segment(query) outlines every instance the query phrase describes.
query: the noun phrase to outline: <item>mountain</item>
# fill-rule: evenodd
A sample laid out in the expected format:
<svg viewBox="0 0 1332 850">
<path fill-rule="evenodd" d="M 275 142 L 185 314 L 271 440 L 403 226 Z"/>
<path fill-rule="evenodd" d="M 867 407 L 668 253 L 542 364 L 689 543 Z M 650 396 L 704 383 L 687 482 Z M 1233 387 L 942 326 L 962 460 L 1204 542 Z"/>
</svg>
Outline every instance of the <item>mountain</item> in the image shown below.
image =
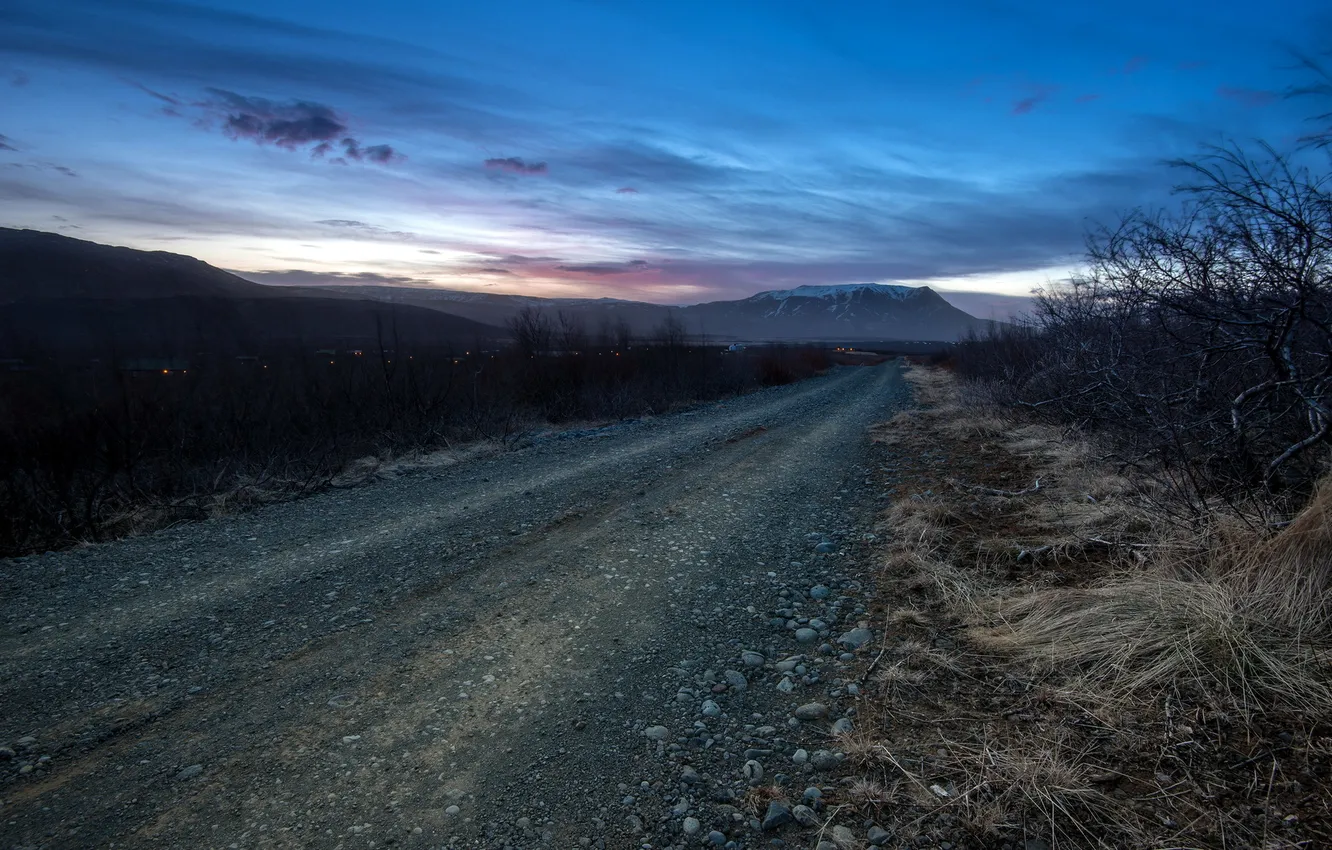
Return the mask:
<svg viewBox="0 0 1332 850">
<path fill-rule="evenodd" d="M 705 303 L 680 310 L 688 328 L 699 326 L 710 332 L 743 339 L 812 340 L 953 340 L 984 323 L 948 303 L 931 288 L 867 283 L 863 284 L 824 286 L 801 286 L 794 289 L 762 292 L 742 300 Z"/>
<path fill-rule="evenodd" d="M 688 334 L 723 340 L 780 341 L 954 340 L 987 324 L 954 306 L 930 288 L 865 283 L 848 285 L 804 286 L 789 290 L 765 291 L 744 299 L 675 307 L 618 299 L 556 299 L 418 287 L 338 286 L 326 289 L 399 304 L 420 306 L 503 327 L 521 308 L 539 308 L 556 318 L 560 313 L 580 323 L 589 333 L 624 322 L 635 335 L 650 335 L 672 315 L 681 322 Z"/>
<path fill-rule="evenodd" d="M 221 353 L 254 354 L 281 348 L 361 347 L 463 343 L 501 338 L 502 330 L 457 315 L 310 288 L 276 288 L 253 283 L 187 256 L 108 246 L 48 233 L 0 228 L 0 357 L 19 353 L 46 352 L 162 356 L 205 350 Z"/>
</svg>

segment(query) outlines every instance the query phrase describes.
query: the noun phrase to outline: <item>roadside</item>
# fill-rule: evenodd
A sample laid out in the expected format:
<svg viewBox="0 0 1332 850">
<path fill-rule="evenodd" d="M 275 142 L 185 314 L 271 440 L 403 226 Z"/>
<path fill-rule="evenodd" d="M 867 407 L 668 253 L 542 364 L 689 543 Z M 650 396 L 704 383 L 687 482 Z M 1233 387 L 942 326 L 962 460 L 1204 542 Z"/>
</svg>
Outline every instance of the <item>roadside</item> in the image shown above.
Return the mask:
<svg viewBox="0 0 1332 850">
<path fill-rule="evenodd" d="M 1145 505 L 1162 498 L 1147 481 L 1097 462 L 1095 448 L 1075 434 L 1019 421 L 971 397 L 945 372 L 918 366 L 908 373 L 922 404 L 875 429 L 875 478 L 892 502 L 880 519 L 882 577 L 871 611 L 886 630 L 869 670 L 861 729 L 839 742 L 856 767 L 835 801 L 883 827 L 876 844 L 896 846 L 1045 849 L 1059 847 L 1314 847 L 1332 843 L 1328 778 L 1332 765 L 1325 594 L 1313 592 L 1324 576 L 1332 533 L 1327 493 L 1282 533 L 1270 537 L 1221 519 L 1203 533 L 1182 531 Z"/>
</svg>

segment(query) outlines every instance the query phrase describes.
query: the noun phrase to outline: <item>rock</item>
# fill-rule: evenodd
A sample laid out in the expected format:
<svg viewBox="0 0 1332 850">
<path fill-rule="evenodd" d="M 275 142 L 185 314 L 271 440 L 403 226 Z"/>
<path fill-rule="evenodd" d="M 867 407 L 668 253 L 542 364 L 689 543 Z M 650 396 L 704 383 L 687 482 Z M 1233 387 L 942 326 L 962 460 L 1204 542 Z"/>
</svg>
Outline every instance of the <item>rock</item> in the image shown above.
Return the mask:
<svg viewBox="0 0 1332 850">
<path fill-rule="evenodd" d="M 865 645 L 873 640 L 873 633 L 870 629 L 864 628 L 856 628 L 850 630 L 842 635 L 838 640 L 838 642 L 853 649 L 857 649 Z"/>
<path fill-rule="evenodd" d="M 18 749 L 28 749 L 34 747 L 38 740 L 33 736 L 24 736 L 16 740 L 15 744 Z"/>
<path fill-rule="evenodd" d="M 799 706 L 793 713 L 794 717 L 803 721 L 809 721 L 823 719 L 829 716 L 829 710 L 827 706 L 818 702 L 813 702 Z"/>
<path fill-rule="evenodd" d="M 848 718 L 843 717 L 834 722 L 831 731 L 835 734 L 849 734 L 853 729 L 854 723 Z"/>
<path fill-rule="evenodd" d="M 833 837 L 835 845 L 839 847 L 852 847 L 856 846 L 856 838 L 853 832 L 849 827 L 842 825 L 833 826 Z"/>
<path fill-rule="evenodd" d="M 687 765 L 681 769 L 681 781 L 687 784 L 697 784 L 700 780 L 700 776 L 694 768 Z"/>
<path fill-rule="evenodd" d="M 809 755 L 807 750 L 803 748 L 800 748 L 796 750 L 792 756 L 792 762 L 797 765 L 802 765 L 809 761 Z"/>
<path fill-rule="evenodd" d="M 722 673 L 728 685 L 733 689 L 737 691 L 743 691 L 747 689 L 748 683 L 747 679 L 741 672 L 734 670 L 727 670 Z"/>
<path fill-rule="evenodd" d="M 784 677 L 775 688 L 780 692 L 789 694 L 795 689 L 795 685 L 793 681 L 790 677 Z"/>
<path fill-rule="evenodd" d="M 444 813 L 449 816 L 456 816 L 460 814 L 461 810 L 459 806 L 455 804 L 456 805 L 451 805 L 444 809 Z"/>
<path fill-rule="evenodd" d="M 706 700 L 702 703 L 701 712 L 704 716 L 711 717 L 717 717 L 721 715 L 722 711 L 719 705 L 714 700 Z"/>
<path fill-rule="evenodd" d="M 810 597 L 816 600 L 823 600 L 828 598 L 831 594 L 831 590 L 827 587 L 823 585 L 818 585 L 811 589 L 809 593 Z"/>
<path fill-rule="evenodd" d="M 721 831 L 713 830 L 708 834 L 708 839 L 713 845 L 722 846 L 726 844 L 726 837 Z"/>
<path fill-rule="evenodd" d="M 17 755 L 14 749 L 7 747 L 0 747 L 0 761 L 8 761 L 14 759 Z"/>
<path fill-rule="evenodd" d="M 815 812 L 808 806 L 801 804 L 793 807 L 792 814 L 797 823 L 802 826 L 809 828 L 816 827 L 820 825 L 819 819 Z"/>
<path fill-rule="evenodd" d="M 656 741 L 664 741 L 670 738 L 670 732 L 667 727 L 659 725 L 654 725 L 646 728 L 643 733 L 647 737 L 651 740 Z"/>
<path fill-rule="evenodd" d="M 818 640 L 819 634 L 815 629 L 804 627 L 796 630 L 795 637 L 798 642 L 804 644 L 811 644 Z"/>
<path fill-rule="evenodd" d="M 701 828 L 699 820 L 693 817 L 686 817 L 683 822 L 682 827 L 682 831 L 687 835 L 693 835 L 699 832 Z"/>
<path fill-rule="evenodd" d="M 811 756 L 811 763 L 816 770 L 830 770 L 838 766 L 841 762 L 843 758 L 842 754 L 826 750 L 818 750 Z"/>
<path fill-rule="evenodd" d="M 826 554 L 836 552 L 836 545 L 829 541 L 823 541 L 816 545 L 814 551 L 820 554 Z"/>
<path fill-rule="evenodd" d="M 749 759 L 743 766 L 742 770 L 745 780 L 751 785 L 755 786 L 761 783 L 764 775 L 764 770 L 761 764 L 757 760 Z"/>
<path fill-rule="evenodd" d="M 804 791 L 802 795 L 803 799 L 808 800 L 816 800 L 822 798 L 822 792 L 817 786 L 809 786 Z"/>
<path fill-rule="evenodd" d="M 744 666 L 751 667 L 762 667 L 766 660 L 765 656 L 759 652 L 746 650 L 741 655 L 741 659 Z"/>
<path fill-rule="evenodd" d="M 798 658 L 790 658 L 777 663 L 774 668 L 780 673 L 790 673 L 798 666 L 799 662 Z"/>
<path fill-rule="evenodd" d="M 200 764 L 195 764 L 186 767 L 177 772 L 175 776 L 176 780 L 187 780 L 201 775 L 204 767 Z"/>
<path fill-rule="evenodd" d="M 892 834 L 878 825 L 874 825 L 869 829 L 867 837 L 870 845 L 877 847 L 888 845 L 892 838 Z"/>
<path fill-rule="evenodd" d="M 760 827 L 765 831 L 771 831 L 793 822 L 794 818 L 790 809 L 783 804 L 776 801 L 770 801 Z"/>
</svg>

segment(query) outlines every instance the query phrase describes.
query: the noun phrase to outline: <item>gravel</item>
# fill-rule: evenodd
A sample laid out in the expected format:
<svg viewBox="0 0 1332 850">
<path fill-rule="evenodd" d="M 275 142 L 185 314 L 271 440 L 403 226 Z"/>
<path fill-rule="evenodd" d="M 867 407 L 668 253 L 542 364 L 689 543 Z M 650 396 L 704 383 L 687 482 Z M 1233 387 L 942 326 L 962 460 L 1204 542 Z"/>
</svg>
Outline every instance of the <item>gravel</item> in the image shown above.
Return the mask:
<svg viewBox="0 0 1332 850">
<path fill-rule="evenodd" d="M 309 846 L 538 847 L 755 846 L 768 817 L 752 819 L 741 802 L 751 781 L 787 790 L 781 836 L 791 848 L 813 844 L 790 805 L 821 817 L 822 791 L 843 762 L 820 723 L 787 723 L 802 706 L 821 704 L 823 720 L 855 709 L 848 684 L 864 661 L 814 649 L 863 627 L 860 585 L 872 571 L 864 538 L 881 503 L 869 488 L 867 427 L 910 402 L 895 366 L 837 369 L 824 377 L 566 439 L 541 439 L 518 451 L 477 455 L 466 462 L 133 539 L 0 563 L 0 745 L 4 846 L 224 846 L 270 836 Z M 811 557 L 810 550 L 834 540 L 835 555 Z"/>
</svg>

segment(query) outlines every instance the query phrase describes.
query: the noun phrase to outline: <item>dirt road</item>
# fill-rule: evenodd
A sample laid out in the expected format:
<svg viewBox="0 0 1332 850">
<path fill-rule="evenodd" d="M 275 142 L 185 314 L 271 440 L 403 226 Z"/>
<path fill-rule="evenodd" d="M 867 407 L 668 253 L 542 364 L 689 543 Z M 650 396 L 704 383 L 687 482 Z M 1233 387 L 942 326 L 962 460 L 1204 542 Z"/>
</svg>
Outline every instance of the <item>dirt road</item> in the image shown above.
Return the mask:
<svg viewBox="0 0 1332 850">
<path fill-rule="evenodd" d="M 896 365 L 837 369 L 826 377 L 576 438 L 546 440 L 525 449 L 126 541 L 0 564 L 0 847 L 757 847 L 779 836 L 790 846 L 810 845 L 813 834 L 753 801 L 750 786 L 770 786 L 817 812 L 839 769 L 831 724 L 854 725 L 856 672 L 870 648 L 859 598 L 876 499 L 867 484 L 866 427 L 907 403 Z"/>
</svg>

